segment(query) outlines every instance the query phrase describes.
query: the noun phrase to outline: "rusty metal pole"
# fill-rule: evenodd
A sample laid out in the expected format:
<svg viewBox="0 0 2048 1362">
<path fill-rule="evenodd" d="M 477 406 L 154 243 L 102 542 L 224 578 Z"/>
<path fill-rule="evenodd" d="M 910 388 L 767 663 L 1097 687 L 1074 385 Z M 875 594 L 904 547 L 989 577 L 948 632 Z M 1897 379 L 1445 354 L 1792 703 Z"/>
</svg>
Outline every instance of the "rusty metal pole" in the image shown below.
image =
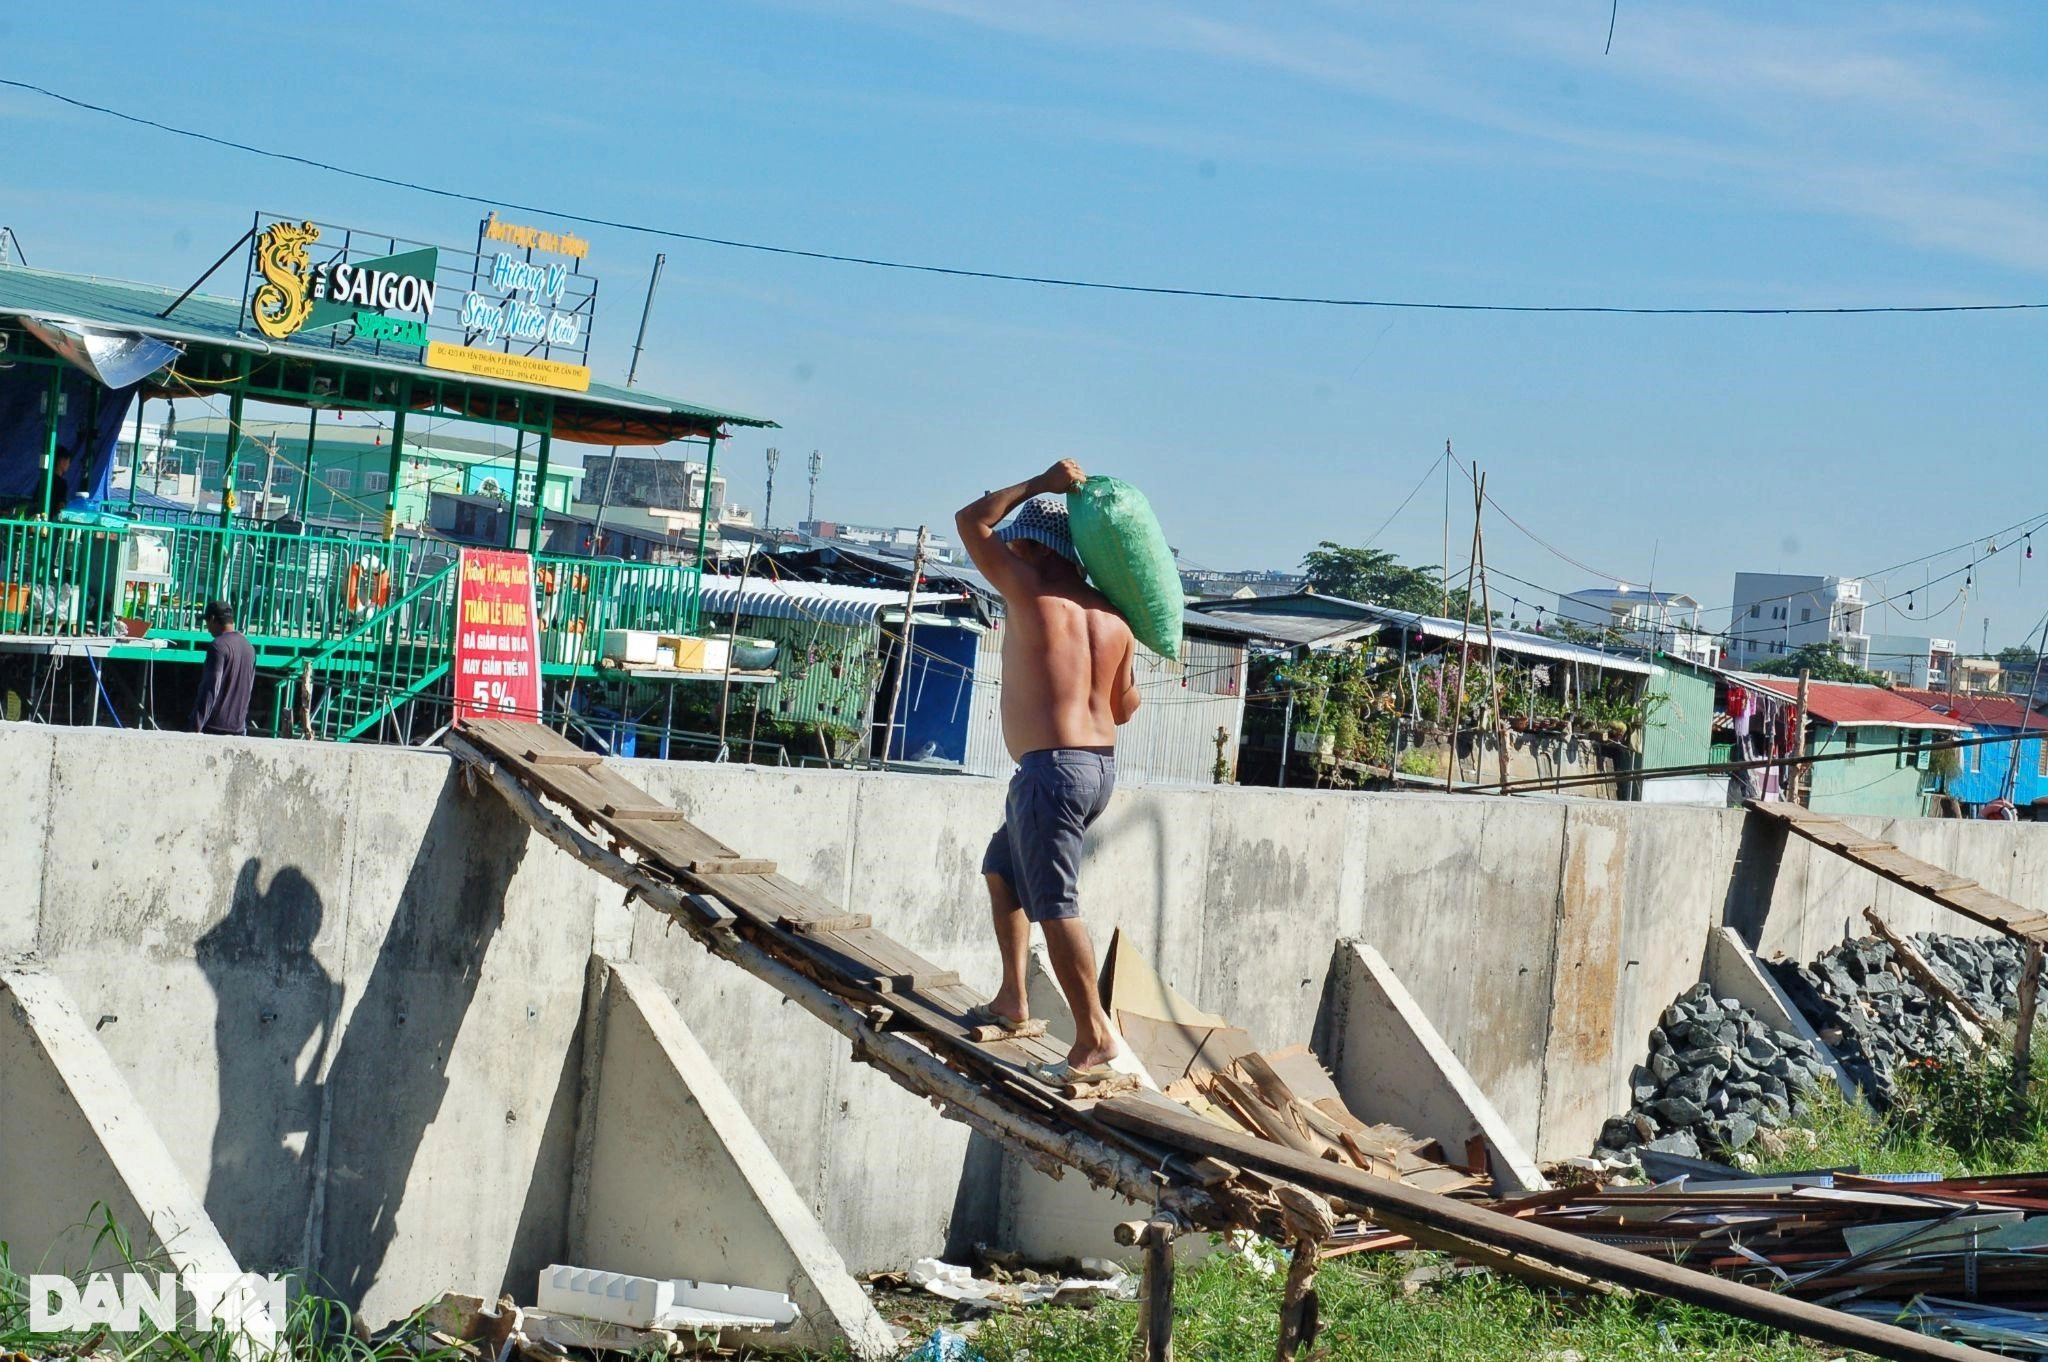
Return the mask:
<svg viewBox="0 0 2048 1362">
<path fill-rule="evenodd" d="M 1805 762 L 1808 731 L 1808 705 L 1810 678 L 1810 669 L 1803 669 L 1799 672 L 1796 700 L 1792 772 L 1793 789 L 1791 793 L 1793 801 L 1804 806 L 1810 806 L 1810 770 Z"/>
</svg>

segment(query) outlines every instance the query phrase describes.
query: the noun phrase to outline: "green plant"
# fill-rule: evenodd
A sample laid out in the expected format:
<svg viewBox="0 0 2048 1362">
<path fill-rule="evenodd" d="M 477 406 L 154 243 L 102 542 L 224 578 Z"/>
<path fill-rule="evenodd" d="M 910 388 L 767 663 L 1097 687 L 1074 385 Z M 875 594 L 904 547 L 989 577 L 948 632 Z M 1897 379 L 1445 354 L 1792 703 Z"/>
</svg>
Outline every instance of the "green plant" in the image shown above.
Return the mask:
<svg viewBox="0 0 2048 1362">
<path fill-rule="evenodd" d="M 1369 1254 L 1327 1262 L 1316 1275 L 1322 1332 L 1313 1355 L 1330 1359 L 1370 1358 L 1377 1362 L 1505 1362 L 1572 1355 L 1604 1359 L 1652 1359 L 1676 1355 L 1719 1362 L 1789 1362 L 1838 1357 L 1839 1351 L 1816 1351 L 1792 1338 L 1710 1312 L 1649 1300 L 1563 1298 L 1531 1290 L 1508 1278 L 1453 1269 L 1440 1254 Z M 1219 1254 L 1180 1272 L 1176 1283 L 1174 1348 L 1180 1356 L 1211 1362 L 1264 1362 L 1274 1355 L 1282 1274 L 1262 1275 L 1244 1254 Z M 1114 1302 L 1089 1311 L 1049 1309 L 989 1318 L 973 1344 L 990 1362 L 1115 1362 L 1132 1357 L 1140 1306 Z"/>
</svg>

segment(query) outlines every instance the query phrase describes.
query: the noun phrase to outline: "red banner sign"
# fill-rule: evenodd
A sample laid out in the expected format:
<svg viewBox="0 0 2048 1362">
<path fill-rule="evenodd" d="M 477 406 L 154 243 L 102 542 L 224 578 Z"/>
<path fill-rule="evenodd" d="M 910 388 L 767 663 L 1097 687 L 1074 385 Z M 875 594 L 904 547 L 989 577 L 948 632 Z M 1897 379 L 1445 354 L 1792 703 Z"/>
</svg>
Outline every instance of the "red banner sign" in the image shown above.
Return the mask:
<svg viewBox="0 0 2048 1362">
<path fill-rule="evenodd" d="M 460 558 L 454 658 L 454 720 L 471 718 L 499 718 L 539 722 L 541 706 L 541 660 L 533 563 L 529 555 L 520 552 L 464 548 Z"/>
</svg>

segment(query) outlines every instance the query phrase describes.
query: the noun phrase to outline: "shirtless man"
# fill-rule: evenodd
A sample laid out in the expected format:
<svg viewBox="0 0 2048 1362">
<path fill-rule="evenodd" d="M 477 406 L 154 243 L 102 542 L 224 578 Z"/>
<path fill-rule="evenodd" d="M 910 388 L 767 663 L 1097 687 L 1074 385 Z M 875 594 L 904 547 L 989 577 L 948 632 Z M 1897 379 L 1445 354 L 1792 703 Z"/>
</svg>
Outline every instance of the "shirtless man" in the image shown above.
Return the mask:
<svg viewBox="0 0 2048 1362">
<path fill-rule="evenodd" d="M 1025 974 L 1032 923 L 1042 927 L 1053 968 L 1075 1019 L 1075 1041 L 1064 1067 L 1041 1075 L 1056 1083 L 1077 1075 L 1091 1078 L 1120 1058 L 1118 1038 L 1098 996 L 1096 956 L 1078 911 L 1077 878 L 1085 830 L 1104 810 L 1115 786 L 1114 729 L 1131 718 L 1141 702 L 1133 678 L 1134 641 L 1130 628 L 1100 593 L 1086 585 L 1071 538 L 1065 504 L 1058 496 L 1083 481 L 1082 469 L 1066 459 L 1029 481 L 989 493 L 956 513 L 956 530 L 973 561 L 1004 597 L 1002 717 L 1005 742 L 1018 767 L 1008 790 L 1004 824 L 996 831 L 983 861 L 1003 970 L 1001 986 L 987 1009 L 1001 1025 L 1020 1025 L 1028 1015 Z M 1016 518 L 998 530 L 997 525 L 1015 509 Z"/>
</svg>

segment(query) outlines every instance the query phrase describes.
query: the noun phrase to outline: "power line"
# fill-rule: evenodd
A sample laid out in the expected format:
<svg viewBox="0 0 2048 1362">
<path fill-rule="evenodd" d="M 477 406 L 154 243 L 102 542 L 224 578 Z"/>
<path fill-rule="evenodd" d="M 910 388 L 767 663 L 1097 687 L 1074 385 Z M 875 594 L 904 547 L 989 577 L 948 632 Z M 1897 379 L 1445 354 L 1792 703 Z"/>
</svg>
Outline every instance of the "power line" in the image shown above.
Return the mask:
<svg viewBox="0 0 2048 1362">
<path fill-rule="evenodd" d="M 940 276 L 1124 294 L 1329 307 L 1479 313 L 1675 316 L 1791 316 L 1976 313 L 2048 310 L 2048 302 L 1842 306 L 1712 307 L 1471 303 L 1275 293 L 1140 284 L 949 266 L 755 242 L 576 213 L 553 207 L 499 199 L 392 177 L 240 142 L 87 101 L 28 82 L 0 77 L 0 85 L 121 121 L 240 152 L 443 199 L 686 242 L 780 256 Z"/>
</svg>

